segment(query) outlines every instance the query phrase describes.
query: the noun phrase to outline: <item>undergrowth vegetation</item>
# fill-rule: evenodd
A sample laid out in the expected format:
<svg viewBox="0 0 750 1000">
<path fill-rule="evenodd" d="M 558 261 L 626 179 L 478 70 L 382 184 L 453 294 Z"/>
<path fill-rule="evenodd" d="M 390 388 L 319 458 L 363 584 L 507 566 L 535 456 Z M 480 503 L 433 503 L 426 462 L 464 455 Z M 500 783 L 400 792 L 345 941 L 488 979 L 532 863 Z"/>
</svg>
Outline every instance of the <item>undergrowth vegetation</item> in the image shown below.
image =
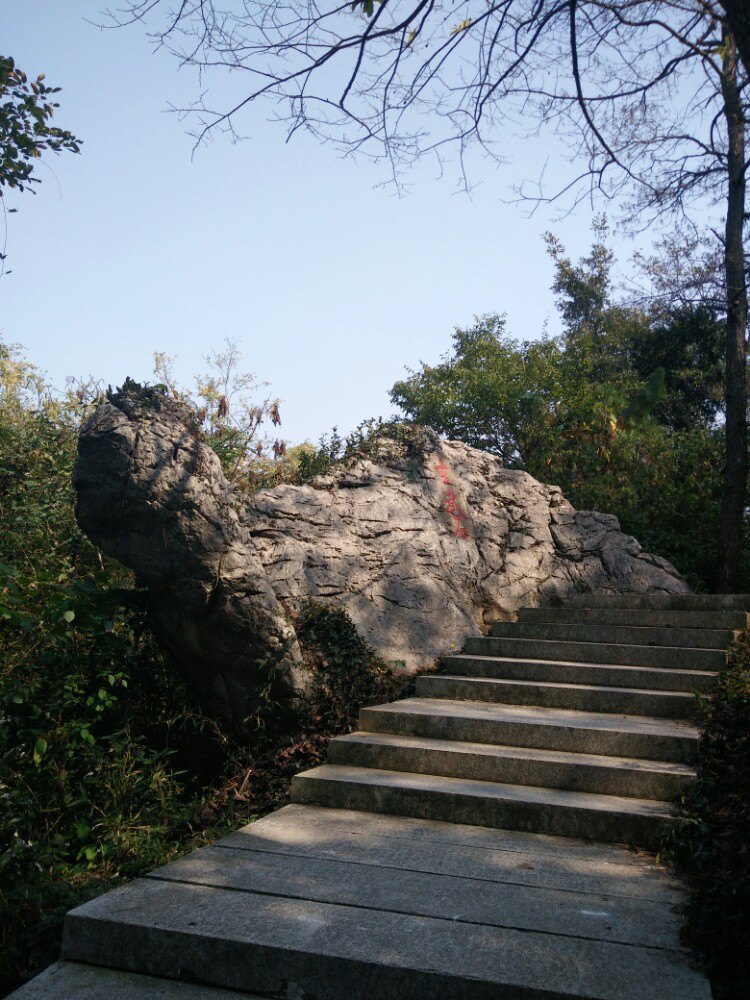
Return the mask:
<svg viewBox="0 0 750 1000">
<path fill-rule="evenodd" d="M 346 614 L 312 605 L 302 608 L 297 625 L 312 676 L 311 694 L 290 737 L 275 737 L 262 729 L 244 746 L 209 719 L 164 662 L 148 628 L 146 596 L 126 570 L 106 558 L 82 535 L 75 521 L 71 480 L 78 428 L 89 407 L 85 391 L 58 398 L 17 351 L 0 343 L 0 812 L 0 996 L 56 959 L 63 915 L 71 907 L 284 803 L 292 774 L 322 759 L 328 738 L 353 727 L 361 703 L 390 700 L 400 685 L 360 638 Z"/>
<path fill-rule="evenodd" d="M 689 877 L 692 892 L 686 915 L 685 933 L 688 941 L 704 953 L 717 986 L 717 995 L 728 1000 L 743 1000 L 750 995 L 750 781 L 750 633 L 744 631 L 731 651 L 727 669 L 721 673 L 716 692 L 703 700 L 703 733 L 701 738 L 697 782 L 683 800 L 684 819 L 665 847 L 666 855 Z"/>
</svg>

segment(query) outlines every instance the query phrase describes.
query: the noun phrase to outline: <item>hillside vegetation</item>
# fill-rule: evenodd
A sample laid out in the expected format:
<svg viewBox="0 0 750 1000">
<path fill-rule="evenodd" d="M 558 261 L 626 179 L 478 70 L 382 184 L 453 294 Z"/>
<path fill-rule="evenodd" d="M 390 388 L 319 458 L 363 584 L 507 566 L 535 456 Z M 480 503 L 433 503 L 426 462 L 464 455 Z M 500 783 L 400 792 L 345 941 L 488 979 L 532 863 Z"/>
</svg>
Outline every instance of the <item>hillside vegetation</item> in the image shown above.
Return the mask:
<svg viewBox="0 0 750 1000">
<path fill-rule="evenodd" d="M 261 727 L 242 745 L 205 714 L 164 661 L 149 630 L 146 596 L 129 573 L 98 551 L 76 526 L 71 480 L 78 429 L 99 395 L 96 386 L 73 385 L 68 394 L 56 394 L 18 349 L 0 345 L 0 994 L 56 958 L 62 917 L 67 908 L 285 802 L 290 775 L 320 759 L 329 736 L 353 727 L 359 705 L 394 698 L 400 688 L 342 614 L 310 605 L 296 624 L 315 683 L 292 738 L 272 739 Z M 697 589 L 710 590 L 716 561 L 722 461 L 721 323 L 707 306 L 667 310 L 613 302 L 610 284 L 611 257 L 601 236 L 587 258 L 575 265 L 551 242 L 563 329 L 561 337 L 516 342 L 499 316 L 486 318 L 455 334 L 452 353 L 434 367 L 425 365 L 393 387 L 392 398 L 410 418 L 501 456 L 508 465 L 561 486 L 575 505 L 615 513 L 647 549 L 671 559 Z M 672 849 L 697 880 L 690 920 L 695 939 L 712 950 L 720 967 L 729 968 L 747 916 L 747 789 L 738 770 L 747 743 L 747 658 L 730 673 L 710 714 L 700 779 L 684 838 Z M 367 451 L 372 438 L 394 427 L 368 421 L 345 442 L 335 432 L 315 447 L 265 437 L 280 424 L 278 400 L 259 397 L 258 383 L 241 373 L 239 353 L 229 344 L 190 395 L 174 382 L 168 357 L 157 356 L 157 381 L 163 391 L 188 398 L 234 486 L 246 490 L 310 478 L 353 452 Z M 750 589 L 746 539 L 744 589 Z"/>
<path fill-rule="evenodd" d="M 723 398 L 723 326 L 718 313 L 706 300 L 701 304 L 657 297 L 616 299 L 613 289 L 613 256 L 607 245 L 606 224 L 599 220 L 590 254 L 573 264 L 555 238 L 547 236 L 562 331 L 560 336 L 523 341 L 513 337 L 502 315 L 479 318 L 471 328 L 455 330 L 452 352 L 435 365 L 425 364 L 392 387 L 391 398 L 411 419 L 500 456 L 508 467 L 525 470 L 541 481 L 558 485 L 575 507 L 615 514 L 626 532 L 634 535 L 646 549 L 670 559 L 697 590 L 712 590 L 716 574 L 724 460 Z M 748 588 L 750 557 L 746 533 L 743 554 L 743 588 Z M 651 262 L 651 270 L 665 265 Z"/>
<path fill-rule="evenodd" d="M 38 372 L 11 347 L 0 344 L 0 996 L 56 959 L 63 915 L 70 907 L 284 803 L 292 773 L 319 760 L 330 736 L 353 727 L 361 703 L 391 700 L 400 686 L 357 635 L 346 615 L 310 605 L 296 624 L 314 680 L 312 697 L 301 712 L 294 736 L 273 740 L 260 727 L 248 745 L 238 744 L 192 700 L 178 677 L 166 667 L 147 625 L 147 597 L 127 572 L 96 550 L 77 528 L 71 479 L 79 423 L 91 405 L 85 390 L 57 399 Z M 258 460 L 254 475 L 259 482 L 301 474 L 293 457 L 271 471 L 268 459 Z M 222 453 L 229 469 L 236 465 L 237 454 L 227 445 Z"/>
</svg>

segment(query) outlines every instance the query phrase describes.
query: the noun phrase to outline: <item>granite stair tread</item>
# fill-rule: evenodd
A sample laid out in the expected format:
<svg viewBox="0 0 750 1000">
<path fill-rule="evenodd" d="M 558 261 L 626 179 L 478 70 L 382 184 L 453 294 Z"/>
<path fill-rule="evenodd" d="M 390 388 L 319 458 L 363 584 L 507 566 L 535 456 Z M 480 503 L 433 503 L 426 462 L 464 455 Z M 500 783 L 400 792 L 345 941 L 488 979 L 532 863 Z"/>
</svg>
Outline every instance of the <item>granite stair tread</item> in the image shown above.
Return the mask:
<svg viewBox="0 0 750 1000">
<path fill-rule="evenodd" d="M 508 704 L 517 704 L 541 707 L 565 707 L 577 709 L 599 709 L 608 712 L 637 712 L 648 711 L 653 717 L 688 718 L 695 716 L 698 710 L 693 693 L 645 688 L 584 684 L 567 681 L 536 680 L 509 678 L 465 677 L 460 674 L 441 673 L 417 678 L 416 691 L 418 696 L 489 701 Z"/>
<path fill-rule="evenodd" d="M 328 758 L 330 763 L 506 783 L 550 787 L 669 801 L 681 794 L 695 777 L 694 769 L 686 765 L 662 761 L 482 743 L 434 738 L 356 732 L 338 737 L 330 742 Z"/>
<path fill-rule="evenodd" d="M 670 804 L 656 801 L 532 786 L 516 785 L 430 775 L 419 775 L 402 772 L 324 764 L 294 777 L 293 788 L 305 781 L 341 781 L 384 787 L 427 790 L 433 792 L 444 792 L 453 797 L 468 794 L 489 799 L 498 799 L 601 811 L 606 812 L 624 812 L 646 816 L 673 817 L 676 811 Z"/>
<path fill-rule="evenodd" d="M 519 620 L 512 622 L 494 622 L 490 628 L 490 636 L 499 637 L 550 640 L 566 640 L 582 642 L 644 646 L 659 646 L 680 648 L 725 650 L 735 637 L 736 630 L 716 628 L 699 628 L 657 627 L 630 624 L 622 625 L 572 621 L 544 622 Z"/>
<path fill-rule="evenodd" d="M 493 744 L 474 743 L 466 741 L 436 739 L 360 731 L 356 731 L 334 738 L 330 746 L 350 744 L 365 744 L 375 746 L 426 749 L 461 754 L 480 754 L 493 758 L 499 756 L 521 759 L 538 760 L 564 764 L 579 764 L 589 767 L 632 769 L 642 773 L 664 773 L 677 774 L 684 777 L 694 777 L 695 769 L 687 765 L 674 762 L 560 751 L 555 750 Z"/>
<path fill-rule="evenodd" d="M 586 662 L 659 667 L 684 670 L 721 670 L 726 663 L 726 653 L 724 649 L 693 647 L 677 647 L 658 645 L 645 645 L 575 640 L 530 638 L 502 636 L 483 636 L 467 638 L 463 652 L 481 655 L 492 655 Z"/>
<path fill-rule="evenodd" d="M 563 683 L 587 683 L 593 686 L 645 688 L 649 689 L 691 692 L 710 689 L 718 676 L 718 671 L 691 670 L 683 671 L 675 669 L 633 665 L 588 663 L 572 660 L 492 656 L 458 653 L 441 657 L 442 671 L 453 675 L 467 677 L 483 676 L 512 679 L 547 680 Z M 579 677 L 581 681 L 572 681 L 570 677 Z"/>
<path fill-rule="evenodd" d="M 558 607 L 543 606 L 519 609 L 517 617 L 519 622 L 594 624 L 665 628 L 740 630 L 747 627 L 749 615 L 748 610 L 681 610 L 605 607 L 592 608 L 576 607 L 573 612 L 568 606 Z"/>
<path fill-rule="evenodd" d="M 510 705 L 445 699 L 412 697 L 398 701 L 366 708 L 361 711 L 368 720 L 377 715 L 398 714 L 427 715 L 437 717 L 452 717 L 480 718 L 495 721 L 526 721 L 542 725 L 571 728 L 612 730 L 649 735 L 673 735 L 697 740 L 701 730 L 693 723 L 683 720 L 670 720 L 618 713 L 589 712 L 567 709 L 519 705 Z"/>
</svg>

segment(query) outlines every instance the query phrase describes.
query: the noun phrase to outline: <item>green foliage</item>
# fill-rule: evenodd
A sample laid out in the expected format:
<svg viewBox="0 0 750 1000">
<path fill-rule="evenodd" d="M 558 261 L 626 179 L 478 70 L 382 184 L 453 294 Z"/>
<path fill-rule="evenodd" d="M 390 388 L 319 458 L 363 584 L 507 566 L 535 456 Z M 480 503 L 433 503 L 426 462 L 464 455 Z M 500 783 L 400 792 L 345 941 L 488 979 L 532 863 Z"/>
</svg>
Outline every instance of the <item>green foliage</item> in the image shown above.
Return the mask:
<svg viewBox="0 0 750 1000">
<path fill-rule="evenodd" d="M 300 485 L 317 476 L 327 474 L 337 460 L 338 442 L 334 431 L 333 440 L 323 437 L 317 447 L 309 442 L 294 446 L 285 446 L 283 453 L 271 459 L 253 461 L 252 472 L 237 486 L 247 492 L 251 492 L 284 484 Z"/>
<path fill-rule="evenodd" d="M 665 371 L 664 367 L 658 367 L 651 374 L 642 388 L 636 391 L 622 411 L 621 420 L 624 426 L 644 421 L 652 414 L 665 394 Z"/>
<path fill-rule="evenodd" d="M 394 385 L 390 396 L 411 418 L 449 436 L 495 453 L 510 467 L 526 467 L 530 456 L 540 449 L 541 440 L 550 440 L 554 434 L 551 420 L 553 413 L 559 426 L 566 419 L 562 408 L 571 404 L 561 365 L 563 351 L 557 342 L 548 339 L 519 345 L 506 334 L 504 317 L 491 316 L 481 319 L 469 330 L 457 329 L 453 337 L 454 347 L 453 356 L 435 367 L 424 365 L 408 379 Z"/>
<path fill-rule="evenodd" d="M 86 410 L 85 393 L 56 399 L 36 370 L 21 359 L 17 350 L 0 343 L 0 984 L 9 986 L 54 958 L 62 912 L 117 879 L 135 874 L 171 856 L 185 837 L 190 798 L 174 764 L 182 745 L 195 740 L 194 711 L 187 706 L 180 685 L 168 676 L 146 626 L 144 597 L 120 568 L 107 562 L 82 535 L 74 521 L 71 479 L 78 425 Z"/>
<path fill-rule="evenodd" d="M 304 605 L 295 623 L 296 632 L 305 654 L 305 661 L 311 670 L 313 683 L 308 710 L 312 718 L 325 718 L 335 727 L 341 729 L 353 728 L 356 724 L 358 710 L 364 705 L 386 702 L 397 697 L 403 687 L 386 664 L 377 658 L 372 649 L 359 635 L 351 619 L 343 609 L 327 607 L 312 601 Z"/>
<path fill-rule="evenodd" d="M 60 152 L 64 150 L 79 153 L 81 142 L 72 133 L 50 124 L 58 104 L 49 99 L 61 89 L 46 84 L 42 73 L 32 82 L 10 57 L 0 56 L 0 189 L 7 187 L 23 190 L 41 181 L 34 176 L 35 162 L 46 151 Z"/>
<path fill-rule="evenodd" d="M 435 366 L 424 365 L 393 386 L 390 397 L 411 419 L 500 456 L 507 467 L 523 469 L 542 481 L 558 484 L 578 508 L 593 508 L 618 515 L 624 531 L 635 535 L 647 549 L 670 558 L 695 586 L 710 590 L 717 560 L 717 543 L 721 506 L 724 442 L 719 420 L 722 404 L 722 325 L 708 308 L 684 306 L 671 312 L 648 313 L 638 306 L 612 302 L 611 283 L 612 255 L 605 244 L 606 228 L 599 222 L 591 254 L 573 265 L 553 236 L 546 238 L 555 267 L 554 286 L 565 329 L 560 337 L 520 343 L 508 334 L 504 317 L 484 316 L 471 329 L 454 332 L 452 353 Z M 747 578 L 750 551 L 743 558 Z"/>
<path fill-rule="evenodd" d="M 50 124 L 58 105 L 52 98 L 61 89 L 46 85 L 44 73 L 31 81 L 10 56 L 0 56 L 0 204 L 4 204 L 5 188 L 20 191 L 33 190 L 32 186 L 41 182 L 34 172 L 43 153 L 68 151 L 80 153 L 81 141 L 70 132 Z M 7 253 L 0 253 L 0 263 L 4 271 Z M 8 212 L 17 212 L 14 207 Z"/>
<path fill-rule="evenodd" d="M 322 435 L 317 446 L 307 443 L 287 449 L 281 461 L 276 461 L 267 473 L 256 470 L 249 486 L 253 490 L 288 483 L 298 485 L 308 482 L 316 476 L 325 476 L 336 468 L 342 469 L 352 462 L 364 457 L 389 465 L 397 465 L 408 476 L 419 473 L 424 453 L 424 431 L 416 424 L 396 419 L 373 418 L 363 421 L 344 440 L 334 426 L 330 435 Z"/>
<path fill-rule="evenodd" d="M 341 612 L 305 607 L 299 625 L 312 676 L 312 696 L 300 710 L 291 737 L 260 726 L 250 744 L 241 746 L 202 713 L 160 656 L 148 627 L 146 599 L 127 572 L 98 552 L 76 527 L 71 479 L 79 424 L 100 392 L 86 385 L 59 399 L 16 349 L 0 342 L 0 996 L 57 958 L 62 918 L 67 909 L 287 801 L 289 779 L 296 771 L 321 761 L 329 737 L 352 728 L 361 703 L 390 699 L 399 687 Z M 326 450 L 305 446 L 301 463 L 312 473 L 324 471 L 343 446 L 335 433 Z M 171 392 L 164 384 L 152 392 Z"/>
<path fill-rule="evenodd" d="M 413 684 L 412 678 L 394 676 L 357 634 L 353 624 L 344 611 L 308 601 L 294 618 L 306 665 L 310 672 L 311 688 L 308 699 L 300 706 L 298 719 L 291 736 L 282 737 L 268 730 L 259 730 L 251 746 L 234 748 L 226 768 L 226 780 L 201 804 L 201 821 L 233 827 L 288 803 L 290 781 L 294 774 L 323 762 L 330 738 L 356 728 L 359 709 L 364 705 L 384 702 L 409 692 Z"/>
<path fill-rule="evenodd" d="M 375 3 L 383 4 L 385 0 L 351 0 L 350 9 L 352 12 L 356 12 L 357 8 L 360 8 L 363 15 L 367 18 L 371 18 L 375 11 Z"/>
<path fill-rule="evenodd" d="M 385 420 L 377 418 L 363 421 L 351 435 L 347 437 L 343 455 L 344 459 L 366 457 L 378 462 L 410 466 L 418 468 L 423 461 L 425 450 L 424 432 L 419 425 L 397 419 Z"/>
<path fill-rule="evenodd" d="M 750 923 L 750 631 L 744 631 L 732 650 L 728 668 L 721 673 L 716 694 L 703 700 L 703 734 L 701 739 L 697 781 L 683 800 L 684 819 L 665 847 L 665 852 L 691 879 L 692 893 L 686 916 L 686 932 L 690 943 L 704 951 L 716 979 L 727 990 L 717 995 L 740 999 L 750 995 L 750 957 L 747 946 Z"/>
<path fill-rule="evenodd" d="M 682 307 L 666 313 L 658 311 L 651 315 L 640 336 L 632 338 L 628 345 L 628 363 L 642 380 L 659 367 L 665 370 L 664 394 L 654 409 L 655 418 L 669 430 L 682 431 L 697 427 L 712 428 L 722 414 L 724 401 L 723 371 L 725 348 L 724 325 L 715 310 L 700 305 Z"/>
<path fill-rule="evenodd" d="M 263 433 L 268 423 L 277 428 L 281 424 L 280 401 L 269 395 L 258 399 L 259 391 L 267 387 L 252 373 L 242 371 L 242 355 L 236 344 L 227 339 L 224 350 L 213 352 L 206 357 L 207 371 L 196 377 L 194 390 L 189 391 L 177 386 L 173 371 L 174 358 L 159 352 L 154 354 L 155 374 L 159 381 L 156 387 L 185 402 L 195 414 L 204 440 L 217 453 L 227 479 L 238 488 L 250 491 L 289 477 L 289 470 L 294 467 L 296 456 L 288 456 L 286 442 L 277 438 L 272 440 Z"/>
</svg>

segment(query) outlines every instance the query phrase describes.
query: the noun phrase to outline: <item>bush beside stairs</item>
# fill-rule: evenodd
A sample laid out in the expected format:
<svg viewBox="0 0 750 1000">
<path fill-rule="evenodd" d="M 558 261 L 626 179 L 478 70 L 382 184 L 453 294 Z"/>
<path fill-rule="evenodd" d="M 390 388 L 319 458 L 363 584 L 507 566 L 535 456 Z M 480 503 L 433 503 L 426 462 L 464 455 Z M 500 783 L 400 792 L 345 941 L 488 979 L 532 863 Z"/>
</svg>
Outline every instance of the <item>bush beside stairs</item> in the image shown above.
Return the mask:
<svg viewBox="0 0 750 1000">
<path fill-rule="evenodd" d="M 68 914 L 62 960 L 16 994 L 17 1000 L 44 1000 L 71 996 L 229 999 L 240 996 L 311 1000 L 485 1000 L 580 997 L 602 1000 L 709 1000 L 710 985 L 678 938 L 683 887 L 648 856 L 615 844 L 654 850 L 678 815 L 674 801 L 693 778 L 699 738 L 695 693 L 710 693 L 736 632 L 748 625 L 750 595 L 576 595 L 559 606 L 523 609 L 515 622 L 494 624 L 489 637 L 468 639 L 461 654 L 443 657 L 439 673 L 417 678 L 415 697 L 361 710 L 360 731 L 331 740 L 328 763 L 293 778 L 291 806 Z"/>
</svg>

